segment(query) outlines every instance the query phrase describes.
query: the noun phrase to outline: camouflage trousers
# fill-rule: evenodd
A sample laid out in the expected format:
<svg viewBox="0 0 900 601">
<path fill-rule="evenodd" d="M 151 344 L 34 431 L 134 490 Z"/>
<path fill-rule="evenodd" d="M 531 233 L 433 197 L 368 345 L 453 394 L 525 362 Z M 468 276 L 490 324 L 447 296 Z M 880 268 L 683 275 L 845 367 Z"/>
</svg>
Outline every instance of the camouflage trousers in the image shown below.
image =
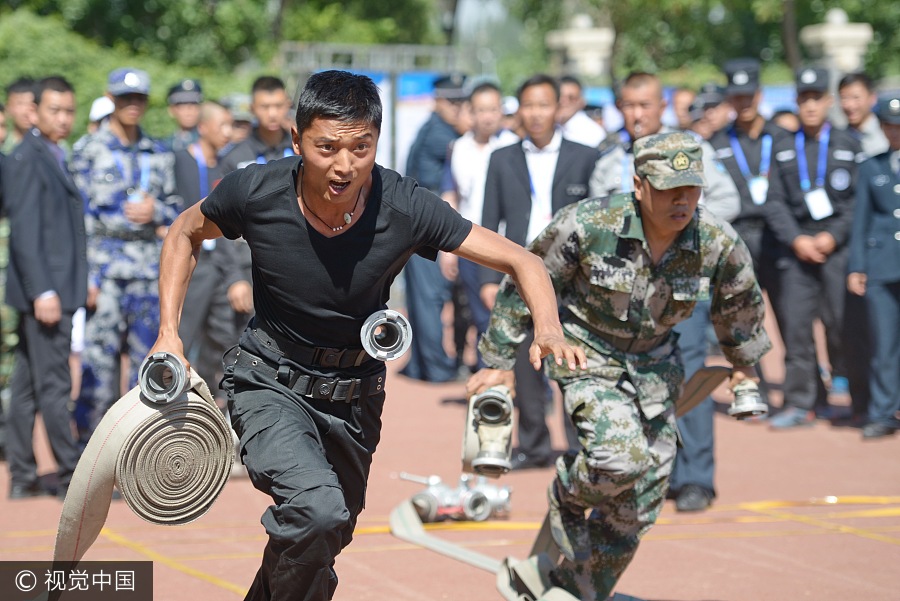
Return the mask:
<svg viewBox="0 0 900 601">
<path fill-rule="evenodd" d="M 110 279 L 102 282 L 95 312 L 89 315 L 85 328 L 85 347 L 82 358 L 83 374 L 78 413 L 86 414 L 84 425 L 89 435 L 94 430 L 110 406 L 126 392 L 121 390 L 121 355 L 126 353 L 129 359 L 128 390 L 137 385 L 138 368 L 157 338 L 159 327 L 159 311 L 158 284 L 156 280 L 120 280 Z"/>
<path fill-rule="evenodd" d="M 677 438 L 672 403 L 666 403 L 666 409 L 652 417 L 646 417 L 640 401 L 659 407 L 660 399 L 643 399 L 641 393 L 652 391 L 654 396 L 668 395 L 673 401 L 681 382 L 671 378 L 672 367 L 665 360 L 654 369 L 645 364 L 637 371 L 613 361 L 593 375 L 561 382 L 566 410 L 574 421 L 583 449 L 577 453 L 568 453 L 557 460 L 558 489 L 561 504 L 574 512 L 589 513 L 586 519 L 590 542 L 590 558 L 584 561 L 563 559 L 554 571 L 554 579 L 572 594 L 585 601 L 605 601 L 636 552 L 640 539 L 655 522 L 664 503 L 675 456 Z"/>
</svg>

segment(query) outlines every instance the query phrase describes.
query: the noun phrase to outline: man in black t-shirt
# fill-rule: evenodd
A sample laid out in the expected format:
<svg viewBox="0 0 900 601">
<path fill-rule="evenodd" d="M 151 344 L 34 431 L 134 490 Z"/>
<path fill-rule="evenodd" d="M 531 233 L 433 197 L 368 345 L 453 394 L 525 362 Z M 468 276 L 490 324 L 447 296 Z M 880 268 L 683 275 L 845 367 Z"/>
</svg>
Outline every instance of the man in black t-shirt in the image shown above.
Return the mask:
<svg viewBox="0 0 900 601">
<path fill-rule="evenodd" d="M 236 359 L 227 366 L 223 386 L 228 395 L 232 424 L 240 439 L 240 455 L 255 487 L 271 496 L 274 502 L 261 518 L 269 536 L 261 567 L 245 599 L 323 600 L 332 598 L 338 581 L 333 569 L 335 558 L 350 539 L 362 506 L 371 459 L 379 440 L 386 368 L 360 349 L 360 329 L 367 316 L 386 307 L 391 283 L 413 253 L 434 259 L 439 249 L 513 275 L 535 322 L 535 341 L 531 349 L 532 364 L 539 366 L 541 357 L 550 354 L 573 370 L 585 364 L 584 351 L 570 347 L 564 340 L 553 289 L 542 262 L 521 247 L 460 217 L 449 205 L 408 178 L 374 164 L 382 112 L 377 88 L 368 77 L 328 70 L 310 77 L 298 103 L 297 128 L 291 133 L 296 156 L 250 166 L 227 175 L 206 200 L 186 210 L 172 226 L 162 249 L 160 276 L 161 331 L 152 352 L 169 351 L 183 358 L 183 345 L 178 336 L 179 315 L 197 251 L 203 239 L 244 237 L 251 249 L 255 318 L 242 335 Z"/>
</svg>

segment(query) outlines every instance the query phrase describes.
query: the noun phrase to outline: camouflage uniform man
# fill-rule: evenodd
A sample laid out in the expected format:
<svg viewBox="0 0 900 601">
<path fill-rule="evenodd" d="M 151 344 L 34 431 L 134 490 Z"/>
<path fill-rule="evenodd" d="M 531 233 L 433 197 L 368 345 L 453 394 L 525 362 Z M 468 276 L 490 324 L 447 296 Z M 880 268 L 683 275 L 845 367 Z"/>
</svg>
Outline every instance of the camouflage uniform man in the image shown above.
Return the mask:
<svg viewBox="0 0 900 601">
<path fill-rule="evenodd" d="M 86 325 L 86 346 L 83 357 L 84 371 L 81 401 L 92 407 L 87 428 L 92 431 L 108 408 L 119 396 L 119 356 L 127 348 L 131 361 L 130 386 L 136 385 L 138 367 L 157 337 L 159 316 L 157 282 L 161 237 L 180 212 L 181 200 L 175 193 L 174 159 L 161 143 L 145 135 L 139 125 L 147 106 L 150 85 L 149 76 L 141 70 L 122 68 L 109 75 L 107 92 L 116 106 L 109 119 L 73 158 L 72 166 L 78 186 L 86 198 L 85 218 L 88 236 L 87 248 L 89 268 L 88 309 L 93 311 Z"/>
<path fill-rule="evenodd" d="M 653 525 L 664 502 L 676 448 L 674 402 L 681 390 L 683 370 L 672 327 L 689 316 L 698 300 L 710 296 L 712 319 L 724 354 L 734 364 L 731 386 L 750 386 L 754 376 L 752 367 L 771 346 L 763 327 L 764 305 L 746 246 L 732 228 L 697 205 L 704 182 L 700 145 L 690 134 L 678 132 L 645 137 L 635 141 L 635 193 L 586 200 L 562 209 L 530 248 L 543 259 L 556 290 L 564 332 L 587 354 L 588 368 L 575 376 L 550 366 L 550 374 L 563 389 L 565 408 L 576 424 L 583 450 L 560 457 L 549 495 L 552 532 L 563 557 L 552 573 L 554 582 L 582 600 L 605 600 L 632 558 L 642 535 Z M 510 369 L 530 318 L 512 283 L 504 279 L 492 315 L 492 322 L 480 345 L 485 363 L 496 368 L 479 371 L 468 383 L 470 393 L 511 379 Z"/>
</svg>

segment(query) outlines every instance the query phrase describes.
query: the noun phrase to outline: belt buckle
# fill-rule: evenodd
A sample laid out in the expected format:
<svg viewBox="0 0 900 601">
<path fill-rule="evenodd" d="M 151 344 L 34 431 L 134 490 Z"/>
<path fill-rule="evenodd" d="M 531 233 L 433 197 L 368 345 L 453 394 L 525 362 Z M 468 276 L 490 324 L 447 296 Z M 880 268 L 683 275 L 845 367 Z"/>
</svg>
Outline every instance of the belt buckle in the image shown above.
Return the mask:
<svg viewBox="0 0 900 601">
<path fill-rule="evenodd" d="M 325 378 L 318 378 L 313 381 L 311 394 L 312 393 L 313 398 L 324 400 L 332 400 L 334 389 L 337 383 L 337 380 Z"/>
<path fill-rule="evenodd" d="M 344 349 L 330 348 L 320 348 L 322 347 L 316 349 L 314 356 L 314 362 L 323 367 L 340 367 L 340 362 L 344 353 Z"/>
</svg>

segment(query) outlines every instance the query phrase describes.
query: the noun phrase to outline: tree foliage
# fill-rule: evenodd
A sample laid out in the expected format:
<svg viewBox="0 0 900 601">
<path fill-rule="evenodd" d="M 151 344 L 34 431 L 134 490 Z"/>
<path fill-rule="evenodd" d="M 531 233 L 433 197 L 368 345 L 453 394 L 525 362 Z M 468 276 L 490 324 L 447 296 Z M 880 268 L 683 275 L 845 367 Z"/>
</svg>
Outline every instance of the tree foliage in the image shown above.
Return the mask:
<svg viewBox="0 0 900 601">
<path fill-rule="evenodd" d="M 38 15 L 57 17 L 71 30 L 105 47 L 116 48 L 181 66 L 230 69 L 251 58 L 265 62 L 272 55 L 281 39 L 357 43 L 431 43 L 439 40 L 436 34 L 434 0 L 144 0 L 137 2 L 126 0 L 9 0 L 8 5 L 11 9 L 26 8 Z M 0 15 L 8 14 L 9 9 L 0 9 Z"/>
<path fill-rule="evenodd" d="M 639 69 L 657 72 L 681 72 L 692 85 L 692 72 L 708 73 L 710 67 L 719 67 L 728 59 L 743 56 L 758 57 L 766 66 L 786 63 L 784 35 L 797 37 L 798 31 L 783 31 L 786 0 L 673 0 L 586 0 L 567 2 L 545 2 L 541 0 L 503 0 L 511 14 L 533 24 L 540 34 L 534 42 L 540 46 L 547 31 L 569 26 L 567 21 L 574 12 L 586 12 L 599 25 L 611 25 L 617 33 L 610 77 L 620 77 L 631 70 Z M 876 33 L 866 58 L 866 69 L 876 77 L 900 71 L 900 27 L 900 4 L 889 0 L 794 0 L 797 30 L 805 26 L 823 22 L 829 8 L 843 8 L 848 14 L 850 22 L 870 22 Z"/>
<path fill-rule="evenodd" d="M 59 17 L 69 29 L 103 46 L 117 48 L 187 66 L 230 67 L 270 48 L 271 13 L 266 0 L 144 0 L 140 2 L 125 0 L 11 0 L 9 6 L 27 8 L 38 15 Z"/>
<path fill-rule="evenodd" d="M 441 43 L 436 25 L 437 15 L 434 0 L 347 0 L 343 1 L 325 0 L 308 0 L 304 2 L 291 2 L 285 0 L 284 17 L 281 28 L 283 39 L 299 41 L 314 41 L 340 43 L 371 44 L 383 43 L 395 44 Z"/>
<path fill-rule="evenodd" d="M 206 69 L 176 68 L 162 61 L 136 55 L 120 48 L 105 48 L 70 31 L 60 17 L 39 17 L 26 10 L 3 14 L 0 24 L 0 88 L 22 76 L 37 78 L 60 73 L 75 86 L 77 106 L 76 123 L 73 139 L 84 132 L 91 102 L 105 92 L 108 73 L 116 68 L 128 66 L 146 70 L 151 78 L 150 104 L 143 125 L 153 135 L 166 136 L 175 128 L 167 112 L 165 95 L 169 87 L 185 76 L 201 79 L 206 96 L 215 99 L 234 92 L 248 92 L 253 79 L 259 72 L 249 72 L 237 75 L 222 71 Z"/>
</svg>

